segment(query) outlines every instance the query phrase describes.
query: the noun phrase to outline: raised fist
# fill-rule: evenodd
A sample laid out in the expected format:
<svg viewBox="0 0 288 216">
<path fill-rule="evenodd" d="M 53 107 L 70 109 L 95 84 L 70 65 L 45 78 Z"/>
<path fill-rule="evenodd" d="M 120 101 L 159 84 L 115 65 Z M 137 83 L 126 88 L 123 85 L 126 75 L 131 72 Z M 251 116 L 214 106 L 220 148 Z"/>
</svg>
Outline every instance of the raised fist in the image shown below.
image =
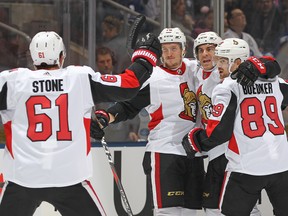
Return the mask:
<svg viewBox="0 0 288 216">
<path fill-rule="evenodd" d="M 132 56 L 132 62 L 137 61 L 135 60 L 139 58 L 147 60 L 148 62 L 154 66 L 156 66 L 157 60 L 158 59 L 161 57 L 162 53 L 161 45 L 159 40 L 154 34 L 150 33 L 149 33 L 137 40 L 135 47 L 134 52 Z"/>
</svg>

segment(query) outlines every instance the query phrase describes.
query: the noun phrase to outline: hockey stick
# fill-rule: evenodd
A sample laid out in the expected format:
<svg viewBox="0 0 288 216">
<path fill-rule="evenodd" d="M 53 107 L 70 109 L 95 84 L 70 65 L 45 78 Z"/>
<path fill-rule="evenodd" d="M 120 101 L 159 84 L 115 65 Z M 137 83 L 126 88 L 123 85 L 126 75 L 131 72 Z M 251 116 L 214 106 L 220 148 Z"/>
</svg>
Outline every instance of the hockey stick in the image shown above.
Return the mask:
<svg viewBox="0 0 288 216">
<path fill-rule="evenodd" d="M 125 192 L 122 184 L 117 174 L 113 160 L 106 141 L 105 140 L 104 136 L 101 141 L 101 143 L 103 147 L 108 158 L 109 164 L 111 168 L 112 172 L 115 182 L 116 183 L 120 193 L 121 197 L 126 209 L 126 211 L 129 216 L 133 216 L 132 210 L 128 201 L 128 199 Z"/>
<path fill-rule="evenodd" d="M 126 47 L 130 56 L 132 56 L 131 50 L 135 48 L 135 45 L 139 35 L 140 31 L 146 20 L 146 17 L 143 15 L 138 15 L 135 19 L 129 30 L 129 32 L 128 37 L 126 43 Z"/>
</svg>

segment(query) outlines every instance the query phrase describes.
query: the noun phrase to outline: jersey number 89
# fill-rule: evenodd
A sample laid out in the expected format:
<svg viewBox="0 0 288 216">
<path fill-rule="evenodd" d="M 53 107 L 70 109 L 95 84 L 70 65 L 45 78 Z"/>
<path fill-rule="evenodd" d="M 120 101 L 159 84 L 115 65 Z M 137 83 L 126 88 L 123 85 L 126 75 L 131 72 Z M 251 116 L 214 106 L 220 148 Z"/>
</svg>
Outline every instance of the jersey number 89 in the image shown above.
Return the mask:
<svg viewBox="0 0 288 216">
<path fill-rule="evenodd" d="M 242 120 L 241 122 L 244 134 L 250 138 L 261 137 L 265 133 L 267 129 L 274 135 L 280 135 L 284 134 L 284 127 L 279 118 L 276 101 L 275 97 L 271 96 L 267 96 L 263 102 L 264 104 L 263 109 L 261 102 L 258 98 L 245 98 L 240 105 L 241 114 Z M 268 117 L 270 123 L 265 123 L 264 119 L 266 118 Z"/>
</svg>

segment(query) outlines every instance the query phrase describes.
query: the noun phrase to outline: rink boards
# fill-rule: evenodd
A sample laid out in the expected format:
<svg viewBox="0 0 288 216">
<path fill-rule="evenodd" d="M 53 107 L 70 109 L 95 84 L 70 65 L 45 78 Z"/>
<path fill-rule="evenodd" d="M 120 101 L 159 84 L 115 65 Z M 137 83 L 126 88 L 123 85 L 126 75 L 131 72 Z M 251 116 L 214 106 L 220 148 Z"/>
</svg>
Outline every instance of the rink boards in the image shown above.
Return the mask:
<svg viewBox="0 0 288 216">
<path fill-rule="evenodd" d="M 141 216 L 152 216 L 151 211 L 151 201 L 147 199 L 147 194 L 146 179 L 142 167 L 142 161 L 145 149 L 145 142 L 124 143 L 118 142 L 116 143 L 108 143 L 111 153 L 115 163 L 116 169 L 121 180 L 127 196 L 134 215 Z M 121 202 L 119 191 L 114 181 L 107 157 L 100 143 L 93 143 L 92 148 L 94 172 L 94 176 L 90 180 L 95 190 L 103 205 L 108 216 L 112 216 L 123 215 L 124 207 Z M 59 212 L 55 212 L 53 207 L 46 203 L 43 203 L 38 209 L 34 215 L 35 216 L 60 216 Z M 265 192 L 262 192 L 262 204 L 258 206 L 263 216 L 272 216 L 272 209 Z M 1 172 L 1 162 L 4 145 L 0 143 L 0 174 Z M 204 216 L 203 211 L 199 211 L 199 216 Z"/>
</svg>

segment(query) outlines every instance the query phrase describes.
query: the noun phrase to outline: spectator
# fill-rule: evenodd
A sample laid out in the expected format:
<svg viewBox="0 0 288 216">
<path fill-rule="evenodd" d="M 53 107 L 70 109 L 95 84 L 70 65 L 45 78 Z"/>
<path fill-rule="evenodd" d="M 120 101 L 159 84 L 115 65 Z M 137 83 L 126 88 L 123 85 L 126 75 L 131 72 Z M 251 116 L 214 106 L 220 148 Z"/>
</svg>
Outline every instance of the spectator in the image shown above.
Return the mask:
<svg viewBox="0 0 288 216">
<path fill-rule="evenodd" d="M 208 13 L 211 7 L 211 0 L 197 0 L 195 1 L 195 0 L 193 1 L 194 7 L 194 15 L 196 20 L 197 20 L 203 16 L 204 14 Z"/>
<path fill-rule="evenodd" d="M 21 59 L 20 59 L 19 48 L 20 43 L 19 40 L 19 36 L 6 30 L 4 30 L 0 29 L 0 57 L 1 55 L 0 62 L 0 69 L 4 70 L 9 69 L 14 67 L 25 66 L 26 61 L 22 64 L 20 66 L 20 61 L 26 58 L 26 52 L 22 51 L 24 52 L 24 57 L 22 52 Z"/>
<path fill-rule="evenodd" d="M 96 49 L 96 66 L 99 72 L 104 75 L 105 74 L 112 74 L 113 72 L 113 68 L 116 63 L 116 60 L 113 52 L 107 47 L 106 47 L 103 46 Z"/>
<path fill-rule="evenodd" d="M 102 23 L 103 33 L 103 43 L 102 45 L 107 47 L 111 49 L 114 53 L 115 55 L 115 59 L 117 59 L 117 62 L 114 67 L 114 71 L 117 71 L 117 73 L 121 72 L 129 65 L 131 61 L 126 48 L 126 39 L 122 34 L 123 21 L 118 18 L 110 15 L 105 17 Z"/>
<path fill-rule="evenodd" d="M 281 7 L 282 11 L 284 24 L 284 35 L 288 36 L 288 0 L 282 0 L 282 9 Z"/>
<path fill-rule="evenodd" d="M 288 50 L 288 36 L 285 36 L 280 39 L 280 44 L 279 51 L 277 55 L 277 60 L 281 68 L 281 74 L 279 76 L 284 79 L 287 80 L 288 80 L 288 60 L 287 56 Z"/>
<path fill-rule="evenodd" d="M 246 24 L 246 19 L 245 15 L 242 10 L 238 8 L 230 9 L 227 13 L 227 18 L 228 28 L 223 37 L 224 39 L 229 38 L 239 38 L 245 40 L 248 44 L 250 48 L 250 56 L 254 56 L 261 57 L 262 53 L 259 51 L 258 46 L 253 37 L 249 34 L 242 31 L 245 29 L 247 22 Z"/>
<path fill-rule="evenodd" d="M 193 18 L 190 14 L 187 14 L 185 1 L 183 0 L 172 0 L 171 3 L 171 11 L 172 25 L 179 28 L 183 31 L 184 34 L 191 35 L 195 22 Z"/>
<path fill-rule="evenodd" d="M 200 34 L 205 32 L 212 31 L 213 29 L 213 24 L 214 20 L 213 15 L 213 10 L 209 10 L 207 13 L 203 14 L 203 16 L 197 20 L 197 22 L 193 31 L 192 36 L 194 38 L 195 38 Z"/>
<path fill-rule="evenodd" d="M 148 17 L 155 20 L 159 21 L 160 19 L 160 0 L 146 0 L 142 1 L 144 2 L 144 14 Z"/>
<path fill-rule="evenodd" d="M 259 9 L 255 10 L 251 18 L 247 24 L 247 28 L 246 31 L 252 35 L 257 43 L 261 52 L 265 55 L 274 55 L 277 53 L 278 49 L 280 36 L 283 35 L 284 28 L 282 16 L 279 10 L 275 5 L 273 0 L 257 0 L 261 3 L 256 5 L 258 5 Z"/>
<path fill-rule="evenodd" d="M 228 29 L 229 28 L 227 18 L 228 13 L 225 11 L 224 14 L 224 31 L 225 33 Z"/>
</svg>

